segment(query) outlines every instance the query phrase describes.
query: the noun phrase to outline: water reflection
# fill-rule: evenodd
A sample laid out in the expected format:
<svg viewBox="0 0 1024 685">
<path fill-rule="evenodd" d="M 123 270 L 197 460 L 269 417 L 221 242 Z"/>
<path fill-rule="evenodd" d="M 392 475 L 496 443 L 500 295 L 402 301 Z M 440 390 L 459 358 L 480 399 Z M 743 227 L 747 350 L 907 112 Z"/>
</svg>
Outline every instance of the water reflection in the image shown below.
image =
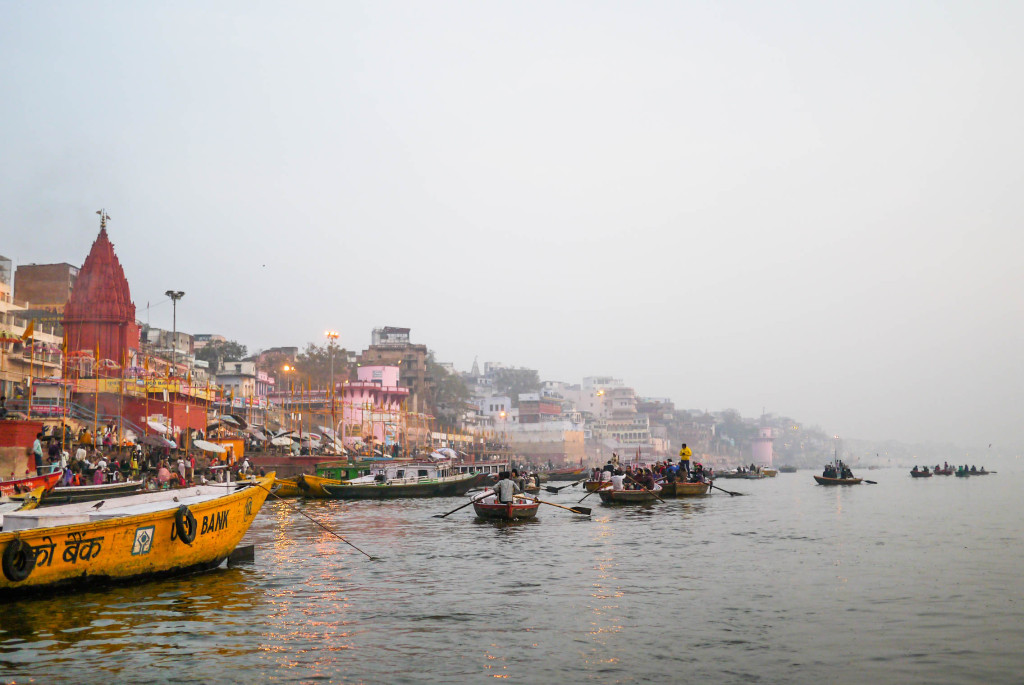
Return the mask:
<svg viewBox="0 0 1024 685">
<path fill-rule="evenodd" d="M 785 682 L 797 668 L 806 682 L 835 680 L 843 665 L 858 663 L 857 680 L 1007 680 L 1020 658 L 999 637 L 1014 633 L 1024 615 L 1010 598 L 1023 594 L 1014 520 L 1024 513 L 1013 482 L 994 486 L 933 483 L 897 491 L 882 485 L 839 492 L 797 480 L 757 481 L 749 496 L 673 500 L 644 507 L 595 507 L 591 519 L 552 509 L 536 520 L 509 523 L 480 520 L 466 510 L 445 519 L 433 518 L 466 502 L 463 498 L 378 503 L 305 502 L 295 505 L 383 561 L 372 562 L 282 503 L 267 503 L 244 542 L 257 545 L 255 564 L 179 579 L 6 604 L 0 614 L 0 669 L 7 680 L 67 680 L 137 682 L 176 680 L 251 683 L 271 676 L 275 681 L 477 682 L 486 677 L 532 682 L 673 680 L 680 671 L 695 680 Z M 953 641 L 959 645 L 957 656 L 927 648 Z M 581 497 L 568 491 L 551 499 L 570 506 Z M 935 536 L 935 520 L 951 533 Z"/>
</svg>

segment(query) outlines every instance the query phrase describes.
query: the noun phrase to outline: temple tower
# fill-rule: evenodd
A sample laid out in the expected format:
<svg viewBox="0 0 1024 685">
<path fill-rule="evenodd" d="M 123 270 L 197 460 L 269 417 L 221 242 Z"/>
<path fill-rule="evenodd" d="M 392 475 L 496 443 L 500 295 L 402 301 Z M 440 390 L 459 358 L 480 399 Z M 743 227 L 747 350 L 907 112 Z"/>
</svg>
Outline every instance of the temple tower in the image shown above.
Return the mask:
<svg viewBox="0 0 1024 685">
<path fill-rule="evenodd" d="M 131 300 L 129 286 L 120 263 L 106 232 L 106 226 L 109 216 L 101 209 L 101 229 L 80 271 L 64 313 L 63 324 L 66 336 L 68 352 L 83 351 L 98 353 L 100 359 L 108 359 L 125 366 L 132 364 L 139 345 L 139 329 L 135 319 L 135 307 Z"/>
</svg>

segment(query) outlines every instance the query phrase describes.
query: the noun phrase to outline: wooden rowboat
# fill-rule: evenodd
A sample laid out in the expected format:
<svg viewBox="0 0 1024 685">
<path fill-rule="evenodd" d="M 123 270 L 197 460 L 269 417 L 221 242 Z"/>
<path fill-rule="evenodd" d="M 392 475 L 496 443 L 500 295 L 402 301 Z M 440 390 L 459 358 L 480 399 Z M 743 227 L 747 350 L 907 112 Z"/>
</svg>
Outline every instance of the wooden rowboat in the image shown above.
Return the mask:
<svg viewBox="0 0 1024 685">
<path fill-rule="evenodd" d="M 701 482 L 684 483 L 680 482 L 666 483 L 662 482 L 662 489 L 657 493 L 662 497 L 683 497 L 698 496 L 706 494 L 709 490 L 709 484 Z"/>
<path fill-rule="evenodd" d="M 45 591 L 94 583 L 106 583 L 179 574 L 216 568 L 234 550 L 260 510 L 274 482 L 274 474 L 248 481 L 153 492 L 119 498 L 98 508 L 90 503 L 79 503 L 6 514 L 0 540 L 3 572 L 0 576 L 0 595 L 20 595 L 27 591 Z"/>
<path fill-rule="evenodd" d="M 601 489 L 606 488 L 611 486 L 611 481 L 600 481 L 588 480 L 583 483 L 586 492 L 590 493 L 595 492 Z"/>
<path fill-rule="evenodd" d="M 323 487 L 325 484 L 343 485 L 346 481 L 307 474 L 301 474 L 293 478 L 277 480 L 279 487 L 275 492 L 278 497 L 332 498 Z"/>
<path fill-rule="evenodd" d="M 144 481 L 137 480 L 117 483 L 101 484 L 97 485 L 63 486 L 55 487 L 46 494 L 40 506 L 45 507 L 78 502 L 103 500 L 137 494 L 144 486 Z"/>
<path fill-rule="evenodd" d="M 535 500 L 524 498 L 519 498 L 512 503 L 504 504 L 496 502 L 489 502 L 477 501 L 473 502 L 475 512 L 480 518 L 509 521 L 535 518 L 540 504 Z"/>
<path fill-rule="evenodd" d="M 41 486 L 45 486 L 46 490 L 53 489 L 61 477 L 61 472 L 57 471 L 56 472 L 35 476 L 18 480 L 0 481 L 0 496 L 7 496 L 21 494 L 29 492 Z"/>
<path fill-rule="evenodd" d="M 910 475 L 915 478 L 922 478 L 931 477 L 933 474 L 929 471 L 910 471 Z"/>
<path fill-rule="evenodd" d="M 860 484 L 863 479 L 859 478 L 831 478 L 823 476 L 819 476 L 815 475 L 814 478 L 818 484 L 825 485 L 853 485 Z"/>
<path fill-rule="evenodd" d="M 612 505 L 629 504 L 647 504 L 658 500 L 653 491 L 637 490 L 616 490 L 604 489 L 597 492 L 604 504 Z"/>
<path fill-rule="evenodd" d="M 543 476 L 546 475 L 549 481 L 573 481 L 578 480 L 584 477 L 589 473 L 590 469 L 585 467 L 579 468 L 567 468 L 551 470 L 541 474 L 543 482 Z"/>
</svg>

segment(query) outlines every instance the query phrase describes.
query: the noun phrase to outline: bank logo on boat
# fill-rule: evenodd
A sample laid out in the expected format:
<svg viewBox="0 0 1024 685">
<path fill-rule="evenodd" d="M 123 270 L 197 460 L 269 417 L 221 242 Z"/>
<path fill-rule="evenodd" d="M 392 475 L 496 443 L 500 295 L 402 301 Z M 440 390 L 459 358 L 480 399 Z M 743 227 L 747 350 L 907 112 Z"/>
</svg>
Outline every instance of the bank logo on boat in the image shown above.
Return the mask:
<svg viewBox="0 0 1024 685">
<path fill-rule="evenodd" d="M 133 555 L 144 555 L 149 553 L 151 548 L 155 527 L 153 526 L 136 528 L 134 542 L 131 553 Z"/>
</svg>

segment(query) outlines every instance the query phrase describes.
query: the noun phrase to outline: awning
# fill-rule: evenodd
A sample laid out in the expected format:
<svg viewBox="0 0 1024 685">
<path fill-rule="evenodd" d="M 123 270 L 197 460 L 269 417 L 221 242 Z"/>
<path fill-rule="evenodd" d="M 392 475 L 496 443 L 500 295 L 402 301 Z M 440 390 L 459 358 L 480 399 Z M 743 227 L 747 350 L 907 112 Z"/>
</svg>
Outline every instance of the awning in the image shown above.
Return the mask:
<svg viewBox="0 0 1024 685">
<path fill-rule="evenodd" d="M 196 440 L 191 444 L 201 450 L 220 454 L 226 452 L 225 448 L 220 445 L 203 440 Z"/>
</svg>

